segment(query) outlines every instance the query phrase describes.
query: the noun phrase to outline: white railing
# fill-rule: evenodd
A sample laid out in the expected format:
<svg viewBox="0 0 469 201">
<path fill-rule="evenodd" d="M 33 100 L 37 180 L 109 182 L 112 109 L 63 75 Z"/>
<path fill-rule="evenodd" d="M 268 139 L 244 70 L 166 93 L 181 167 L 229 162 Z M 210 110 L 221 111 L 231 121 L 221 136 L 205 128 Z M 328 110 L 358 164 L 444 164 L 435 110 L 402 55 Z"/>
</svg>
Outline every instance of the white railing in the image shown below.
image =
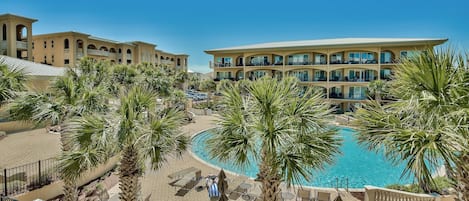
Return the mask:
<svg viewBox="0 0 469 201">
<path fill-rule="evenodd" d="M 16 48 L 19 49 L 28 49 L 28 43 L 26 42 L 20 41 L 16 41 Z"/>
<path fill-rule="evenodd" d="M 371 186 L 365 186 L 365 201 L 440 201 L 441 197 L 425 194 L 420 194 L 412 193 L 401 191 L 390 189 L 382 188 Z"/>
<path fill-rule="evenodd" d="M 126 59 L 129 60 L 129 59 L 132 60 L 133 59 L 132 54 L 127 53 L 126 55 Z"/>
<path fill-rule="evenodd" d="M 84 56 L 82 52 L 77 52 L 76 55 L 77 58 L 79 59 L 83 57 Z"/>
<path fill-rule="evenodd" d="M 105 57 L 109 56 L 109 52 L 100 50 L 88 49 L 87 52 L 89 55 L 105 56 L 107 56 Z"/>
</svg>

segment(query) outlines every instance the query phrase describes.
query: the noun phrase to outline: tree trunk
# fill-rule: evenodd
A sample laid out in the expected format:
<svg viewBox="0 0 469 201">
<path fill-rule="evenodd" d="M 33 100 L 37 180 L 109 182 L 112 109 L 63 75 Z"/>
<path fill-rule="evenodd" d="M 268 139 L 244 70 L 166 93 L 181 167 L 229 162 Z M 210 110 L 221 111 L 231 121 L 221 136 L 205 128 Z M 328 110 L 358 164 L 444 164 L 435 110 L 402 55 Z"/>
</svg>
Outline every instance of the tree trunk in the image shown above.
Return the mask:
<svg viewBox="0 0 469 201">
<path fill-rule="evenodd" d="M 469 201 L 469 164 L 466 162 L 469 161 L 469 155 L 466 153 L 461 156 L 461 163 L 457 165 L 456 174 L 457 183 L 456 185 L 456 189 L 459 195 L 458 194 L 458 199 L 461 201 Z"/>
<path fill-rule="evenodd" d="M 63 188 L 64 192 L 64 196 L 63 201 L 77 201 L 78 199 L 78 193 L 75 181 L 71 181 L 67 179 L 63 179 L 64 184 Z"/>
<path fill-rule="evenodd" d="M 281 180 L 280 176 L 276 170 L 272 168 L 272 166 L 267 164 L 268 158 L 267 160 L 264 153 L 262 159 L 259 169 L 259 172 L 256 180 L 260 181 L 262 184 L 262 189 L 261 200 L 266 201 L 278 201 L 282 200 L 281 197 L 281 191 L 280 186 Z"/>
<path fill-rule="evenodd" d="M 77 201 L 78 199 L 78 192 L 76 184 L 76 181 L 63 178 L 62 179 L 64 183 L 63 189 L 64 193 L 64 201 Z M 62 126 L 61 125 L 57 125 L 53 127 L 55 131 L 60 133 L 60 138 L 62 145 L 62 154 L 71 150 L 73 145 L 71 143 L 67 136 L 63 132 Z"/>
<path fill-rule="evenodd" d="M 121 161 L 119 178 L 120 180 L 120 185 L 119 187 L 121 191 L 119 194 L 120 201 L 140 201 L 140 189 L 139 178 L 141 175 L 141 171 L 138 160 L 138 152 L 134 146 L 124 147 Z"/>
</svg>

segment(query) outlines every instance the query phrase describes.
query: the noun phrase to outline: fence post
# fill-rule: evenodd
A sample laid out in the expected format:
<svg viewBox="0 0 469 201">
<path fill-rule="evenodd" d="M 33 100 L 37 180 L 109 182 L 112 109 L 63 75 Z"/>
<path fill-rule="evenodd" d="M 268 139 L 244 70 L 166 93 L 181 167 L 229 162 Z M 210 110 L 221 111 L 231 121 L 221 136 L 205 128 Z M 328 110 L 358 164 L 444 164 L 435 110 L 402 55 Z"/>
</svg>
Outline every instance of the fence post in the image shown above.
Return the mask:
<svg viewBox="0 0 469 201">
<path fill-rule="evenodd" d="M 339 187 L 339 178 L 337 176 L 336 181 L 336 189 L 340 188 Z"/>
<path fill-rule="evenodd" d="M 346 190 L 348 193 L 349 189 L 349 181 L 347 176 L 346 181 L 346 186 L 347 188 Z"/>
<path fill-rule="evenodd" d="M 7 181 L 8 183 L 7 178 L 7 169 L 4 169 L 4 196 L 7 196 L 8 195 L 7 186 Z"/>
<path fill-rule="evenodd" d="M 38 163 L 38 173 L 39 185 L 41 186 L 42 185 L 41 172 L 41 160 L 39 160 Z"/>
</svg>

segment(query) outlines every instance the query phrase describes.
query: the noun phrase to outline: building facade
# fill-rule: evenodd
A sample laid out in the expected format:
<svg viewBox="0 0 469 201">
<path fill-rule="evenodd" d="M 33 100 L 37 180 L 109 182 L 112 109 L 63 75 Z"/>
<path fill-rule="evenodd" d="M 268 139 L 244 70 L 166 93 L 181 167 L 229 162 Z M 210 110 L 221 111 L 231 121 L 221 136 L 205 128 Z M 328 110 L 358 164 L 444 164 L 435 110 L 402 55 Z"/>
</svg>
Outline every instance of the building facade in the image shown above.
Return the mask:
<svg viewBox="0 0 469 201">
<path fill-rule="evenodd" d="M 98 60 L 108 60 L 112 63 L 126 64 L 153 63 L 159 65 L 163 65 L 187 72 L 188 62 L 188 55 L 184 54 L 174 54 L 155 49 L 156 45 L 140 41 L 125 42 L 121 42 L 95 37 L 88 34 L 76 32 L 65 32 L 36 35 L 32 35 L 32 24 L 38 20 L 10 14 L 4 14 L 0 16 L 0 55 L 3 55 L 58 67 L 73 67 L 77 65 L 82 57 L 89 57 Z"/>
<path fill-rule="evenodd" d="M 36 35 L 33 36 L 33 61 L 54 66 L 73 66 L 77 65 L 82 57 L 89 57 L 98 60 L 108 60 L 112 63 L 125 64 L 152 63 L 165 65 L 187 71 L 188 54 L 174 54 L 155 49 L 156 45 L 154 44 L 139 41 L 127 42 L 121 42 L 95 37 L 87 34 L 76 32 L 62 32 L 60 33 L 55 33 Z"/>
<path fill-rule="evenodd" d="M 204 51 L 213 56 L 214 60 L 209 64 L 213 71 L 215 81 L 226 79 L 236 80 L 245 79 L 254 80 L 264 76 L 275 77 L 296 76 L 304 87 L 323 87 L 324 95 L 340 112 L 351 111 L 367 98 L 367 87 L 372 80 L 389 80 L 400 59 L 410 56 L 428 48 L 444 43 L 448 39 L 419 39 L 399 38 L 395 39 L 377 38 L 345 38 L 343 39 L 331 39 L 267 43 L 209 50 Z"/>
<path fill-rule="evenodd" d="M 38 20 L 10 14 L 4 14 L 0 16 L 0 24 L 1 28 L 0 37 L 0 55 L 4 55 L 8 56 L 32 61 L 32 24 Z"/>
</svg>

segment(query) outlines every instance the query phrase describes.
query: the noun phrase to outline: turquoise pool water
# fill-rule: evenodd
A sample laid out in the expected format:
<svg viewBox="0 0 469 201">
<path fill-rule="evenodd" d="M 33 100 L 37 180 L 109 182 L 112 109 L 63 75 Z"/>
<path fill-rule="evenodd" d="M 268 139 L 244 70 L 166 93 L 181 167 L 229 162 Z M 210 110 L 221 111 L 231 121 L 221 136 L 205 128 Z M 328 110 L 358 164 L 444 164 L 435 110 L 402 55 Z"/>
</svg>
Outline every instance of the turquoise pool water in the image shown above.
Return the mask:
<svg viewBox="0 0 469 201">
<path fill-rule="evenodd" d="M 394 166 L 384 158 L 383 154 L 368 151 L 358 145 L 353 135 L 355 131 L 352 129 L 339 127 L 339 134 L 343 137 L 344 141 L 341 148 L 343 155 L 336 155 L 336 160 L 334 165 L 326 167 L 324 171 L 313 171 L 313 180 L 309 182 L 303 180 L 301 185 L 323 187 L 334 187 L 338 184 L 339 187 L 346 187 L 347 183 L 350 188 L 361 188 L 365 185 L 370 185 L 383 187 L 387 185 L 396 183 L 403 184 L 413 183 L 410 178 L 400 178 L 404 165 Z M 257 163 L 251 163 L 248 167 L 244 168 L 237 167 L 230 163 L 223 163 L 215 159 L 211 159 L 206 149 L 205 142 L 211 135 L 210 131 L 205 131 L 195 136 L 192 140 L 192 152 L 201 159 L 211 164 L 233 172 L 246 175 L 250 177 L 255 177 L 258 171 Z M 250 161 L 255 161 L 252 157 Z"/>
</svg>

